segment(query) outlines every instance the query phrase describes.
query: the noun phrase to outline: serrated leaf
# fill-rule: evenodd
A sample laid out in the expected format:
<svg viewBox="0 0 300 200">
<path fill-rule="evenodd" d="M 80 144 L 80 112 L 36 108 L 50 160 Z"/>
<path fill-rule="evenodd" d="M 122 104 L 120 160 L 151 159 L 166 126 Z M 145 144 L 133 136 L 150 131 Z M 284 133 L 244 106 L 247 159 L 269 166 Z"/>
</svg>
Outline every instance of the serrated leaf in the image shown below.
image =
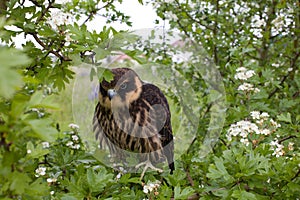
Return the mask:
<svg viewBox="0 0 300 200">
<path fill-rule="evenodd" d="M 54 140 L 57 133 L 58 133 L 56 129 L 55 128 L 51 126 L 51 121 L 48 119 L 33 119 L 35 120 L 30 120 L 26 122 L 30 125 L 35 134 L 33 135 L 45 141 L 52 141 Z"/>
<path fill-rule="evenodd" d="M 292 123 L 291 114 L 289 113 L 283 113 L 279 115 L 277 119 L 280 121 L 290 123 Z"/>
<path fill-rule="evenodd" d="M 104 70 L 103 75 L 102 75 L 104 79 L 108 82 L 112 81 L 114 76 L 113 77 L 113 73 L 109 70 Z"/>
<path fill-rule="evenodd" d="M 174 199 L 186 199 L 195 192 L 194 191 L 191 187 L 185 187 L 182 191 L 180 186 L 176 186 L 174 189 Z"/>
<path fill-rule="evenodd" d="M 28 57 L 24 54 L 14 49 L 1 48 L 0 51 L 0 58 L 1 62 L 0 71 L 0 96 L 2 96 L 5 98 L 11 98 L 15 91 L 21 87 L 23 83 L 22 76 L 20 75 L 15 67 L 17 67 L 28 64 L 30 61 Z"/>
<path fill-rule="evenodd" d="M 91 191 L 95 192 L 99 192 L 106 186 L 108 182 L 110 182 L 113 177 L 113 174 L 108 174 L 106 170 L 104 169 L 102 169 L 98 172 L 97 172 L 90 168 L 90 169 L 87 170 L 87 182 L 89 187 Z"/>
<path fill-rule="evenodd" d="M 18 194 L 20 194 L 24 193 L 25 189 L 29 187 L 28 183 L 29 183 L 31 179 L 29 178 L 27 174 L 23 173 L 22 173 L 15 171 L 10 177 L 11 181 L 10 190 L 14 191 Z"/>
<path fill-rule="evenodd" d="M 42 91 L 36 91 L 31 97 L 30 101 L 28 102 L 28 106 L 31 108 L 45 108 L 54 109 L 58 109 L 59 107 L 57 103 L 54 103 L 54 101 L 56 97 L 54 95 L 45 97 Z"/>
<path fill-rule="evenodd" d="M 31 141 L 27 143 L 27 150 L 30 150 L 31 152 L 32 153 L 28 154 L 27 155 L 29 159 L 35 158 L 39 158 L 49 153 L 49 149 L 44 149 L 42 145 L 40 144 L 35 148 L 32 142 Z"/>
<path fill-rule="evenodd" d="M 27 187 L 25 191 L 26 193 L 26 194 L 37 196 L 47 195 L 49 192 L 49 186 L 44 182 L 43 178 L 39 178 L 36 180 Z"/>
<path fill-rule="evenodd" d="M 237 190 L 235 190 L 232 195 L 232 197 L 234 197 L 241 200 L 255 200 L 257 199 L 255 194 L 245 191 Z"/>
</svg>

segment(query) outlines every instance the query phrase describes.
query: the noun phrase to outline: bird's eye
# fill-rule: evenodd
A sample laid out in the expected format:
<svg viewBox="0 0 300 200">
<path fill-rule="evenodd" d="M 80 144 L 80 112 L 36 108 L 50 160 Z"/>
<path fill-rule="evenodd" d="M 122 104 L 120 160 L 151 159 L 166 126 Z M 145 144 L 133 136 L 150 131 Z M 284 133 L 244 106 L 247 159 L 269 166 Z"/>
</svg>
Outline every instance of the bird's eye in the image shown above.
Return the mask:
<svg viewBox="0 0 300 200">
<path fill-rule="evenodd" d="M 120 85 L 120 89 L 126 89 L 127 85 L 127 83 L 124 83 Z"/>
</svg>

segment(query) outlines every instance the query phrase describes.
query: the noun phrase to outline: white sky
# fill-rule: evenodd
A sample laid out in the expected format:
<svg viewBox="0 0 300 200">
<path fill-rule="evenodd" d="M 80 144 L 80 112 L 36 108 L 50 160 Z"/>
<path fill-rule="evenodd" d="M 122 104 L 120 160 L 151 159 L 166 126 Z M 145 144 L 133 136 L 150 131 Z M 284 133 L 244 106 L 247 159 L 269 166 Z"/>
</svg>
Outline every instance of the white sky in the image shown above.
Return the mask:
<svg viewBox="0 0 300 200">
<path fill-rule="evenodd" d="M 158 18 L 151 4 L 146 5 L 146 4 L 143 5 L 139 4 L 137 0 L 123 0 L 123 4 L 116 5 L 116 8 L 127 15 L 131 17 L 132 26 L 132 30 L 148 28 L 153 28 L 158 25 L 154 24 L 155 19 L 159 19 Z M 119 25 L 115 28 L 120 29 L 118 28 L 123 29 L 129 28 L 125 25 L 121 26 L 122 25 Z"/>
<path fill-rule="evenodd" d="M 125 24 L 121 24 L 118 22 L 107 25 L 116 29 L 117 30 L 128 30 L 133 31 L 141 29 L 156 28 L 154 27 L 162 26 L 162 24 L 157 25 L 153 22 L 158 18 L 151 4 L 146 5 L 146 4 L 142 5 L 136 0 L 123 0 L 123 4 L 116 3 L 115 5 L 117 10 L 118 10 L 131 17 L 130 20 L 132 23 L 132 27 L 129 27 Z M 88 30 L 92 30 L 101 31 L 103 27 L 105 24 L 105 19 L 100 17 L 96 17 L 92 22 L 88 22 L 87 24 Z M 14 40 L 16 42 L 16 46 L 17 48 L 21 48 L 23 43 L 25 42 L 23 34 L 17 36 Z"/>
</svg>

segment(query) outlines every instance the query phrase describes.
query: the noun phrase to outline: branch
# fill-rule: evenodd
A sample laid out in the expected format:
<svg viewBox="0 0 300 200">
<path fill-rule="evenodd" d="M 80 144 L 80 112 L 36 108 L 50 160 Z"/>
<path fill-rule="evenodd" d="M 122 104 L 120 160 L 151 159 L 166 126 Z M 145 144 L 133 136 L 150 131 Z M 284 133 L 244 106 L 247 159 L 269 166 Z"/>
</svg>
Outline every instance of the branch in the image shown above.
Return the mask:
<svg viewBox="0 0 300 200">
<path fill-rule="evenodd" d="M 44 43 L 43 43 L 37 35 L 37 33 L 27 33 L 33 36 L 37 43 L 39 43 L 43 48 L 45 50 L 50 51 L 48 52 L 53 54 L 57 57 L 63 62 L 64 61 L 72 61 L 71 59 L 60 54 L 59 51 L 54 51 L 56 50 L 51 49 Z"/>
<path fill-rule="evenodd" d="M 298 70 L 298 66 L 296 64 L 298 59 L 300 55 L 300 52 L 298 52 L 293 59 L 292 58 L 291 64 L 290 66 L 293 70 L 289 72 L 284 76 L 279 84 L 281 87 L 292 72 L 293 73 L 297 68 Z M 276 88 L 269 94 L 268 99 L 269 99 L 278 92 L 279 88 L 278 86 L 277 88 Z"/>
<path fill-rule="evenodd" d="M 96 8 L 92 11 L 90 13 L 87 18 L 82 24 L 83 25 L 87 23 L 89 20 L 90 22 L 90 20 L 93 16 L 97 14 L 97 12 L 101 10 L 110 6 L 115 1 L 112 0 L 110 1 L 105 5 L 100 8 Z"/>
<path fill-rule="evenodd" d="M 48 5 L 45 9 L 43 9 L 41 14 L 39 18 L 36 20 L 35 24 L 38 24 L 44 17 L 51 7 L 52 8 L 54 7 L 52 6 L 55 1 L 53 0 L 48 0 L 49 4 Z M 43 7 L 44 6 L 40 6 L 35 0 L 32 0 L 30 1 L 36 5 L 39 5 L 39 7 Z"/>
<path fill-rule="evenodd" d="M 293 135 L 289 136 L 288 136 L 284 138 L 283 138 L 277 142 L 280 144 L 285 141 L 293 138 L 297 138 L 297 136 Z"/>
<path fill-rule="evenodd" d="M 298 171 L 293 178 L 290 180 L 292 181 L 300 175 L 300 167 Z"/>
<path fill-rule="evenodd" d="M 213 27 L 203 24 L 201 21 L 194 18 L 188 13 L 187 9 L 180 9 L 180 11 L 184 12 L 189 19 L 198 24 L 205 27 L 206 28 L 212 31 L 213 31 Z M 181 5 L 178 0 L 175 0 L 176 3 L 179 8 L 181 8 Z"/>
<path fill-rule="evenodd" d="M 0 0 L 0 17 L 5 16 L 5 13 L 7 8 L 7 4 L 8 0 Z"/>
</svg>

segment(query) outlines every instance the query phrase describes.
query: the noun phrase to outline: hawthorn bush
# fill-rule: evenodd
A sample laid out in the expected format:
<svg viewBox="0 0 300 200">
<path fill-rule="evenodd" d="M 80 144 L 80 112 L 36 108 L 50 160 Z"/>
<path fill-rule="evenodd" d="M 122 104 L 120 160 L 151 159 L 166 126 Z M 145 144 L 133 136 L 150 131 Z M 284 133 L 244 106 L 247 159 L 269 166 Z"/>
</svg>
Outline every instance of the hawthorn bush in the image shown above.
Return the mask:
<svg viewBox="0 0 300 200">
<path fill-rule="evenodd" d="M 298 199 L 300 190 L 300 154 L 299 150 L 300 92 L 299 58 L 300 54 L 300 1 L 262 0 L 258 2 L 220 0 L 208 1 L 154 0 L 150 2 L 156 10 L 158 18 L 170 24 L 170 30 L 159 34 L 159 42 L 154 39 L 155 31 L 146 39 L 142 40 L 127 32 L 115 30 L 109 23 L 117 21 L 131 26 L 130 18 L 115 8 L 122 0 L 87 1 L 83 0 L 63 1 L 6 0 L 0 2 L 0 33 L 1 37 L 0 56 L 0 199 L 199 199 Z M 176 149 L 176 169 L 171 176 L 166 169 L 162 174 L 147 171 L 143 181 L 139 181 L 139 174 L 128 172 L 126 168 L 120 167 L 116 170 L 105 165 L 103 152 L 96 150 L 96 144 L 87 142 L 85 137 L 89 134 L 84 128 L 73 123 L 71 92 L 77 70 L 89 70 L 88 75 L 91 80 L 112 79 L 107 67 L 111 55 L 126 55 L 126 61 L 111 64 L 121 66 L 136 66 L 159 78 L 165 85 L 164 90 L 170 102 Z M 96 15 L 106 22 L 100 31 L 90 30 L 87 25 Z M 167 38 L 175 35 L 174 30 L 180 39 L 176 45 Z M 16 36 L 22 39 L 22 48 L 16 48 Z M 187 148 L 182 148 L 183 141 L 190 141 Z M 81 106 L 83 110 L 89 103 L 83 102 Z"/>
</svg>

